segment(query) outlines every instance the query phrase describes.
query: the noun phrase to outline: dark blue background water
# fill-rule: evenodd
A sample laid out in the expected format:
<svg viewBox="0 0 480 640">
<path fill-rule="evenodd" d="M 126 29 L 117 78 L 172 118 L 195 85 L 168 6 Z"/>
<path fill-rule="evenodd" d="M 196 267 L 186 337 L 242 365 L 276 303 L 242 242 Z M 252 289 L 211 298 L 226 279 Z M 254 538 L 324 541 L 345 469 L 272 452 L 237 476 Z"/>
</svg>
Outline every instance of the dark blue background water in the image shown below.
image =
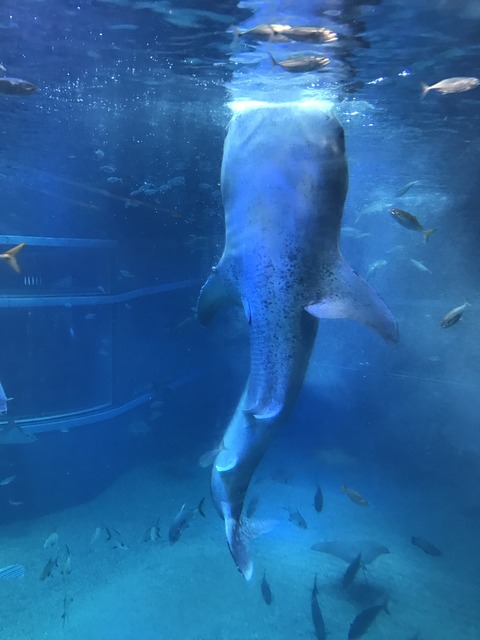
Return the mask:
<svg viewBox="0 0 480 640">
<path fill-rule="evenodd" d="M 101 310 L 60 308 L 25 311 L 2 309 L 0 378 L 12 400 L 9 415 L 30 418 L 94 407 L 103 401 L 119 405 L 145 392 L 163 404 L 148 439 L 133 438 L 127 427 L 134 419 L 151 420 L 148 403 L 119 418 L 68 431 L 40 434 L 36 444 L 0 447 L 0 476 L 18 474 L 15 497 L 26 501 L 22 511 L 7 505 L 0 512 L 1 521 L 38 515 L 94 496 L 129 467 L 145 460 L 181 455 L 193 461 L 216 441 L 237 401 L 248 370 L 248 345 L 245 326 L 234 312 L 223 314 L 208 331 L 199 327 L 193 316 L 198 290 L 222 251 L 223 217 L 219 186 L 222 145 L 229 116 L 227 83 L 232 83 L 239 68 L 230 61 L 232 35 L 228 26 L 253 19 L 251 13 L 228 2 L 196 2 L 197 13 L 176 5 L 174 14 L 135 7 L 135 2 L 5 2 L 0 19 L 1 59 L 9 75 L 30 80 L 40 91 L 29 97 L 0 96 L 2 234 L 116 240 L 116 249 L 93 253 L 45 247 L 26 247 L 19 256 L 24 274 L 40 275 L 56 294 L 76 295 L 100 286 L 113 293 L 193 278 L 197 285 Z M 352 183 L 343 223 L 368 235 L 363 241 L 344 235 L 342 252 L 363 276 L 376 259 L 389 263 L 370 280 L 399 317 L 401 346 L 392 353 L 363 330 L 345 323 L 323 325 L 308 383 L 280 447 L 340 447 L 357 456 L 394 463 L 399 476 L 428 476 L 440 484 L 456 482 L 468 508 L 479 507 L 480 445 L 476 391 L 479 382 L 478 305 L 479 94 L 433 95 L 420 102 L 420 85 L 451 76 L 478 74 L 480 16 L 471 15 L 476 5 L 386 2 L 364 8 L 360 31 L 371 46 L 353 51 L 350 62 L 359 83 L 357 91 L 337 107 L 346 132 Z M 390 204 L 411 209 L 439 230 L 428 243 L 398 226 L 387 216 Z M 31 287 L 2 263 L 2 293 L 42 295 L 42 285 Z M 473 305 L 459 325 L 444 331 L 438 327 L 443 314 L 466 299 Z M 397 201 L 395 192 L 412 179 L 422 183 Z M 409 267 L 410 256 L 427 263 L 432 276 Z M 147 183 L 154 194 L 129 196 Z M 404 261 L 387 252 L 403 244 Z M 87 312 L 96 312 L 95 323 L 84 320 Z"/>
</svg>

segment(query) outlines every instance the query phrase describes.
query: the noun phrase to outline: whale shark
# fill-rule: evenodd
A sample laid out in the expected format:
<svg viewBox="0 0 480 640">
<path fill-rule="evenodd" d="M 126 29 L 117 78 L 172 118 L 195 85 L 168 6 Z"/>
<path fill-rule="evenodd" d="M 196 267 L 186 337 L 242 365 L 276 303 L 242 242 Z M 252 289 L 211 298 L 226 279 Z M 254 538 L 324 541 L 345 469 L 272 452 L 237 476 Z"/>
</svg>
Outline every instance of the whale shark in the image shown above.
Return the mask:
<svg viewBox="0 0 480 640">
<path fill-rule="evenodd" d="M 250 344 L 250 371 L 244 391 L 224 434 L 213 461 L 211 491 L 216 510 L 223 519 L 228 547 L 239 571 L 248 581 L 252 577 L 253 567 L 249 546 L 252 535 L 250 522 L 241 516 L 249 483 L 262 457 L 297 399 L 303 383 L 316 337 L 320 318 L 351 318 L 373 328 L 390 344 L 398 341 L 397 323 L 386 304 L 367 283 L 358 276 L 341 256 L 338 243 L 343 209 L 348 187 L 348 172 L 343 129 L 331 108 L 320 102 L 275 104 L 259 103 L 233 113 L 225 139 L 221 172 L 221 186 L 225 217 L 225 245 L 223 254 L 200 292 L 197 309 L 200 324 L 207 325 L 219 309 L 227 305 L 242 305 L 248 323 Z"/>
</svg>

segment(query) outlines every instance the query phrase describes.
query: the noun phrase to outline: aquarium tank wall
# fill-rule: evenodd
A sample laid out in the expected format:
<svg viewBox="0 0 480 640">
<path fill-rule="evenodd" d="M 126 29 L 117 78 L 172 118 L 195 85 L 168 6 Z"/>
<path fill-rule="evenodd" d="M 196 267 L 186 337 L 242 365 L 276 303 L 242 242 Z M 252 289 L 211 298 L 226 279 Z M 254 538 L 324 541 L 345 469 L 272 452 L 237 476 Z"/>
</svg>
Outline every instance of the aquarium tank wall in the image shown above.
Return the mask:
<svg viewBox="0 0 480 640">
<path fill-rule="evenodd" d="M 3 212 L 0 221 L 0 574 L 2 637 L 12 640 L 39 638 L 82 640 L 296 640 L 307 639 L 476 640 L 480 637 L 478 537 L 480 533 L 479 335 L 480 7 L 476 0 L 149 0 L 5 0 L 0 10 L 0 182 Z"/>
</svg>

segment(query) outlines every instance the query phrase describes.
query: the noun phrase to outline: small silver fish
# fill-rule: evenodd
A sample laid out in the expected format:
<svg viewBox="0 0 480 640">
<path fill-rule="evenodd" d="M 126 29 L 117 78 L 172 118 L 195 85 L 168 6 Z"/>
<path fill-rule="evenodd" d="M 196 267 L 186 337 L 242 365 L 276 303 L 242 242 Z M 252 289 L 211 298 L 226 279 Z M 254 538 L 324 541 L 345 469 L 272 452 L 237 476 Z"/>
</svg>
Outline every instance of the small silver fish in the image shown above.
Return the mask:
<svg viewBox="0 0 480 640">
<path fill-rule="evenodd" d="M 433 272 L 420 261 L 411 258 L 410 261 L 415 267 L 421 271 L 426 272 L 430 274 Z"/>
<path fill-rule="evenodd" d="M 291 511 L 286 508 L 284 508 L 288 511 L 289 515 L 289 521 L 296 525 L 298 527 L 303 529 L 307 529 L 308 527 L 306 520 L 304 518 L 299 511 L 298 508 L 294 511 Z"/>
<path fill-rule="evenodd" d="M 266 578 L 266 574 L 265 569 L 263 575 L 263 576 L 261 584 L 261 591 L 264 602 L 269 606 L 272 602 L 273 598 L 271 589 L 269 584 Z"/>
<path fill-rule="evenodd" d="M 346 486 L 345 484 L 342 484 L 342 493 L 346 494 L 352 502 L 360 506 L 366 507 L 370 503 L 356 490 Z"/>
<path fill-rule="evenodd" d="M 337 41 L 338 37 L 336 33 L 324 27 L 304 26 L 298 26 L 296 27 L 291 27 L 283 33 L 291 40 L 299 42 L 305 42 L 318 44 L 329 43 Z"/>
<path fill-rule="evenodd" d="M 317 487 L 314 497 L 314 507 L 316 512 L 319 513 L 322 511 L 324 502 L 322 490 L 318 484 Z"/>
<path fill-rule="evenodd" d="M 401 197 L 405 194 L 414 186 L 420 183 L 420 180 L 415 180 L 409 182 L 399 189 L 395 195 L 397 198 Z"/>
<path fill-rule="evenodd" d="M 286 25 L 272 24 L 261 24 L 246 30 L 241 30 L 237 28 L 234 28 L 235 35 L 259 41 L 278 42 L 288 42 L 289 38 L 285 34 L 291 27 Z"/>
<path fill-rule="evenodd" d="M 330 60 L 323 56 L 296 56 L 285 59 L 281 61 L 277 61 L 272 54 L 269 54 L 274 65 L 278 66 L 287 71 L 293 73 L 298 73 L 316 71 L 321 69 L 329 64 Z"/>
<path fill-rule="evenodd" d="M 472 306 L 466 301 L 464 304 L 454 308 L 446 314 L 441 322 L 441 327 L 446 328 L 450 327 L 458 322 L 462 316 L 467 306 Z"/>
<path fill-rule="evenodd" d="M 361 552 L 359 552 L 357 556 L 350 562 L 346 570 L 343 575 L 342 580 L 342 585 L 344 588 L 349 586 L 353 581 L 362 565 Z"/>
<path fill-rule="evenodd" d="M 7 477 L 2 480 L 0 480 L 0 486 L 6 486 L 13 482 L 17 476 L 16 475 L 12 475 L 12 476 Z"/>
<path fill-rule="evenodd" d="M 102 529 L 99 525 L 95 529 L 93 534 L 90 540 L 90 545 L 94 545 L 95 544 L 99 541 L 101 537 L 101 533 Z"/>
<path fill-rule="evenodd" d="M 146 531 L 144 535 L 143 540 L 145 542 L 149 542 L 153 543 L 159 540 L 161 535 L 159 526 L 157 520 L 157 523 L 149 527 Z"/>
<path fill-rule="evenodd" d="M 237 29 L 235 31 L 236 35 L 258 40 L 273 42 L 287 42 L 291 41 L 304 42 L 319 44 L 334 42 L 339 38 L 336 33 L 326 28 L 310 26 L 301 26 L 293 27 L 289 25 L 269 24 L 261 24 L 247 30 L 242 31 Z"/>
<path fill-rule="evenodd" d="M 49 559 L 45 565 L 42 572 L 40 576 L 40 580 L 43 581 L 47 578 L 51 576 L 54 569 L 54 568 L 58 566 L 57 563 L 57 558 L 58 552 L 57 550 L 57 554 Z"/>
<path fill-rule="evenodd" d="M 58 547 L 59 541 L 59 536 L 57 532 L 52 532 L 46 539 L 43 546 L 45 550 L 46 549 L 53 547 Z"/>
<path fill-rule="evenodd" d="M 65 548 L 64 557 L 60 570 L 63 577 L 66 578 L 71 572 L 71 553 L 68 545 L 66 544 L 65 543 Z"/>
<path fill-rule="evenodd" d="M 123 179 L 115 176 L 110 176 L 112 177 L 107 178 L 107 182 L 112 184 L 119 183 L 123 183 Z"/>
<path fill-rule="evenodd" d="M 378 271 L 388 265 L 387 261 L 382 259 L 383 260 L 378 260 L 372 263 L 369 267 L 366 276 L 367 278 L 373 275 Z"/>
<path fill-rule="evenodd" d="M 127 270 L 121 269 L 120 272 L 119 272 L 122 277 L 129 278 L 133 278 L 135 277 L 134 274 L 133 274 Z"/>
<path fill-rule="evenodd" d="M 31 83 L 21 79 L 15 78 L 0 78 L 0 93 L 4 94 L 13 95 L 25 96 L 38 91 L 37 87 Z"/>
<path fill-rule="evenodd" d="M 440 81 L 430 86 L 422 83 L 422 99 L 431 90 L 435 90 L 444 95 L 446 94 L 464 92 L 473 89 L 480 85 L 480 79 L 475 77 L 452 77 Z"/>
<path fill-rule="evenodd" d="M 169 529 L 168 537 L 171 545 L 175 544 L 180 538 L 185 528 L 187 528 L 193 517 L 198 513 L 204 517 L 205 517 L 203 510 L 203 505 L 205 498 L 202 498 L 199 503 L 196 509 L 186 508 L 186 504 L 183 505 L 178 513 L 175 517 Z"/>
</svg>

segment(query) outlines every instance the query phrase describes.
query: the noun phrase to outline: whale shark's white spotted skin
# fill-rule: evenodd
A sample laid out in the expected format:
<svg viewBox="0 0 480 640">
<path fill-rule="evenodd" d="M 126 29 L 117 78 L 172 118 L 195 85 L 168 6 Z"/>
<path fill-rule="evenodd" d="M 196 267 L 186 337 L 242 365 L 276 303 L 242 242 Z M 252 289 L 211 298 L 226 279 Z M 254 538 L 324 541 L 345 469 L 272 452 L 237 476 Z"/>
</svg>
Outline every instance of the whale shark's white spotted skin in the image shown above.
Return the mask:
<svg viewBox="0 0 480 640">
<path fill-rule="evenodd" d="M 250 328 L 251 371 L 245 390 L 225 434 L 213 466 L 211 486 L 214 504 L 225 521 L 227 542 L 239 570 L 249 580 L 253 570 L 242 520 L 242 509 L 250 480 L 260 460 L 300 391 L 316 337 L 318 318 L 352 318 L 374 327 L 387 341 L 396 342 L 398 338 L 396 323 L 388 308 L 372 289 L 351 270 L 339 253 L 338 243 L 343 207 L 348 185 L 343 129 L 332 113 L 317 106 L 281 105 L 260 107 L 234 115 L 225 142 L 221 177 L 226 225 L 226 242 L 223 256 L 202 290 L 198 304 L 198 318 L 205 325 L 220 306 L 233 303 L 243 305 Z"/>
</svg>

